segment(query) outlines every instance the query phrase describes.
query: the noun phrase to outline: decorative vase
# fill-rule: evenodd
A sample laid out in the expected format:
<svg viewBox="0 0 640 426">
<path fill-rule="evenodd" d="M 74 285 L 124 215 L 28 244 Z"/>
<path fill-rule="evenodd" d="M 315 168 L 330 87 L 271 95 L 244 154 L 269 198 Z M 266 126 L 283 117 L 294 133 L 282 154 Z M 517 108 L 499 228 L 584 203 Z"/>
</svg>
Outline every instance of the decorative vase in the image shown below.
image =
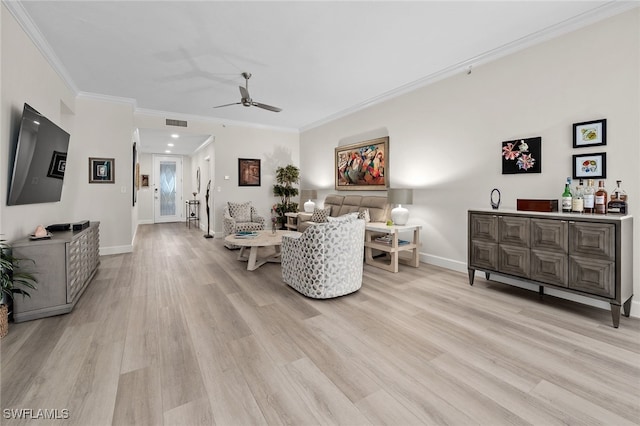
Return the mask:
<svg viewBox="0 0 640 426">
<path fill-rule="evenodd" d="M 272 221 L 272 233 L 275 234 L 276 234 L 277 228 L 277 223 L 276 221 Z"/>
</svg>

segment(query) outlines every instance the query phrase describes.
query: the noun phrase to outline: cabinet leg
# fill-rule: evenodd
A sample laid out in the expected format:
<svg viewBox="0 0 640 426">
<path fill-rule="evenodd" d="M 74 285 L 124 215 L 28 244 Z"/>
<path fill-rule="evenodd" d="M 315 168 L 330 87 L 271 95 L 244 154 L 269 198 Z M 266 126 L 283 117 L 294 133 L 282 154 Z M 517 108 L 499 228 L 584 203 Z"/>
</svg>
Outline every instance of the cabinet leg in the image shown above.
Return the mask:
<svg viewBox="0 0 640 426">
<path fill-rule="evenodd" d="M 475 271 L 474 269 L 468 268 L 469 283 L 472 287 L 474 283 Z"/>
<path fill-rule="evenodd" d="M 485 272 L 485 276 L 486 280 L 489 280 L 490 278 L 490 274 L 489 272 Z"/>
<path fill-rule="evenodd" d="M 624 302 L 623 307 L 623 312 L 625 317 L 629 317 L 630 316 L 630 312 L 632 301 L 633 296 L 630 296 L 628 300 Z"/>
<path fill-rule="evenodd" d="M 617 304 L 611 303 L 610 306 L 611 306 L 611 310 L 613 326 L 614 328 L 618 328 L 619 326 L 621 310 L 621 306 Z"/>
<path fill-rule="evenodd" d="M 539 286 L 539 290 L 538 290 L 540 298 L 541 297 L 545 296 L 544 295 L 544 286 Z"/>
</svg>

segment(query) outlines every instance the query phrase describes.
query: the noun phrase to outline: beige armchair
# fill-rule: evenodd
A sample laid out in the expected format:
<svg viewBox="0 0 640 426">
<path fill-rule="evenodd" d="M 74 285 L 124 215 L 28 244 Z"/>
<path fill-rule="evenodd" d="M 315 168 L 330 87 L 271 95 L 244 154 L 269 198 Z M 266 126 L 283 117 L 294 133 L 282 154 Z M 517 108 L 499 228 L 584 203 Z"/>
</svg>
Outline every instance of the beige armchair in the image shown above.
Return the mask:
<svg viewBox="0 0 640 426">
<path fill-rule="evenodd" d="M 362 286 L 365 221 L 349 215 L 342 218 L 330 218 L 329 222 L 315 224 L 309 227 L 301 234 L 294 236 L 283 236 L 281 250 L 281 262 L 283 279 L 285 283 L 306 296 L 313 298 L 330 298 L 345 295 L 356 291 Z"/>
<path fill-rule="evenodd" d="M 257 214 L 257 210 L 248 202 L 242 203 L 236 203 L 228 202 L 224 209 L 223 225 L 225 237 L 240 231 L 248 231 L 263 230 L 265 225 L 265 218 Z M 225 241 L 225 247 L 232 249 L 239 249 L 240 247 Z"/>
</svg>

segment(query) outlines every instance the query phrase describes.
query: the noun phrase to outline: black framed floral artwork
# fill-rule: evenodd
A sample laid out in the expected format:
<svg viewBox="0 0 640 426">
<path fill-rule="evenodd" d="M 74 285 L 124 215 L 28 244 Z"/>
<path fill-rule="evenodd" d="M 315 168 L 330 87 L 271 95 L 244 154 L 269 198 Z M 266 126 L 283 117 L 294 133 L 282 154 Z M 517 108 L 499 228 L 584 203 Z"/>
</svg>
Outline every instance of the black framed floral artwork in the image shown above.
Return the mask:
<svg viewBox="0 0 640 426">
<path fill-rule="evenodd" d="M 526 174 L 541 173 L 541 137 L 528 138 L 502 142 L 502 174 Z"/>
</svg>

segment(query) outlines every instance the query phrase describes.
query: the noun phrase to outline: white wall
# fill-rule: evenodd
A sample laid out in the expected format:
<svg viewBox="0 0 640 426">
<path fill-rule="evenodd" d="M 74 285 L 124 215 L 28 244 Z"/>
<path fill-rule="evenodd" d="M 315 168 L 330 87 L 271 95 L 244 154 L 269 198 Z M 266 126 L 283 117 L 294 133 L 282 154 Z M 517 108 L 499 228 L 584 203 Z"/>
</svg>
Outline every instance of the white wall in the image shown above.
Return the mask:
<svg viewBox="0 0 640 426">
<path fill-rule="evenodd" d="M 37 225 L 79 221 L 85 219 L 101 222 L 101 254 L 130 251 L 132 236 L 132 160 L 132 105 L 109 102 L 85 98 L 76 98 L 75 94 L 62 80 L 23 31 L 3 4 L 1 17 L 2 75 L 0 156 L 3 171 L 0 175 L 1 221 L 1 230 L 7 240 L 22 238 L 33 231 Z M 6 206 L 10 145 L 15 143 L 22 109 L 25 101 L 71 135 L 61 202 L 16 206 Z M 115 184 L 88 184 L 88 157 L 115 158 Z"/>
<path fill-rule="evenodd" d="M 501 189 L 503 208 L 515 208 L 517 198 L 560 198 L 566 177 L 572 174 L 572 154 L 607 151 L 607 189 L 612 189 L 619 178 L 630 197 L 631 214 L 640 219 L 640 150 L 639 146 L 640 134 L 640 10 L 634 10 L 476 68 L 469 76 L 464 73 L 301 133 L 301 165 L 304 187 L 322 188 L 320 200 L 333 190 L 334 148 L 344 141 L 362 140 L 388 134 L 390 138 L 389 166 L 391 187 L 415 187 L 410 223 L 423 225 L 421 255 L 423 260 L 466 272 L 467 240 L 467 209 L 488 208 L 491 188 Z M 533 175 L 501 175 L 501 142 L 531 136 L 542 136 L 542 173 Z M 572 123 L 607 118 L 607 147 L 572 149 Z M 634 251 L 640 254 L 640 223 L 636 223 L 634 235 Z M 634 273 L 635 294 L 640 294 L 640 271 L 636 263 Z"/>
</svg>

